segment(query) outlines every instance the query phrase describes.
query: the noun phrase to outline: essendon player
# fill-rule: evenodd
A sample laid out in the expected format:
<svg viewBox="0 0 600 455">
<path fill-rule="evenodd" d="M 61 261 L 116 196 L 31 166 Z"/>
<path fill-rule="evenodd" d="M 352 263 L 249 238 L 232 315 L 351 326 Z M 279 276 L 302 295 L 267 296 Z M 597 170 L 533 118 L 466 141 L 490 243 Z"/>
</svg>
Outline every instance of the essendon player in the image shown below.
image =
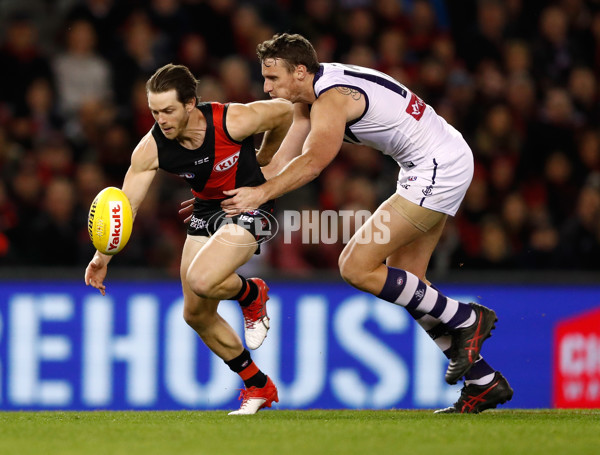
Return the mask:
<svg viewBox="0 0 600 455">
<path fill-rule="evenodd" d="M 158 169 L 177 174 L 189 183 L 196 198 L 181 261 L 181 276 L 184 299 L 184 319 L 198 334 L 206 345 L 243 379 L 245 386 L 241 408 L 231 414 L 252 414 L 278 400 L 277 389 L 271 380 L 256 366 L 236 333 L 216 311 L 220 300 L 239 300 L 244 315 L 246 344 L 251 350 L 259 347 L 266 336 L 269 324 L 266 308 L 268 286 L 263 280 L 256 278 L 245 279 L 234 272 L 257 252 L 264 233 L 265 217 L 272 211 L 272 201 L 268 201 L 258 209 L 233 218 L 225 218 L 220 206 L 225 191 L 244 186 L 255 186 L 265 182 L 259 163 L 267 164 L 277 150 L 291 123 L 292 104 L 284 100 L 261 101 L 245 104 L 198 103 L 196 92 L 197 81 L 186 66 L 169 64 L 157 70 L 147 83 L 148 104 L 156 123 L 135 148 L 122 188 L 130 201 L 134 218 Z M 104 280 L 111 257 L 97 251 L 86 270 L 85 282 L 105 293 Z M 254 149 L 253 134 L 265 132 L 260 151 Z"/>
</svg>

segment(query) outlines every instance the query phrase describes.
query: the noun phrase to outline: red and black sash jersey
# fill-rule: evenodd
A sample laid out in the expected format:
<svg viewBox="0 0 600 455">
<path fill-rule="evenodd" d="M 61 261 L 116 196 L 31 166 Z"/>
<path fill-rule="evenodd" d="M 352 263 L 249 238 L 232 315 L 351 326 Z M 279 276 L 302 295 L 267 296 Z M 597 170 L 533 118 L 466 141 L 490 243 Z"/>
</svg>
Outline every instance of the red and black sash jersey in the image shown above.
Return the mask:
<svg viewBox="0 0 600 455">
<path fill-rule="evenodd" d="M 225 124 L 228 105 L 217 103 L 200 103 L 197 107 L 203 114 L 207 123 L 207 127 L 203 143 L 199 148 L 192 150 L 183 147 L 175 140 L 170 140 L 166 138 L 156 123 L 152 129 L 152 134 L 157 144 L 158 152 L 159 168 L 178 175 L 186 180 L 192 188 L 192 192 L 197 198 L 207 200 L 214 200 L 227 198 L 222 191 L 245 186 L 258 186 L 266 181 L 257 162 L 253 137 L 251 136 L 240 142 L 233 140 L 227 130 Z"/>
</svg>

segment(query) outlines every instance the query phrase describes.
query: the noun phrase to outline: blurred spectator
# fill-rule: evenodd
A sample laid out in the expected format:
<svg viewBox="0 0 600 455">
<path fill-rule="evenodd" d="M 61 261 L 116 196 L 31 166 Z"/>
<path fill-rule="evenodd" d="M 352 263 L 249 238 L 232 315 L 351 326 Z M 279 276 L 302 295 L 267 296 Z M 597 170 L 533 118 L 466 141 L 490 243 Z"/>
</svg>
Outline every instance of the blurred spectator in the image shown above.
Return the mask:
<svg viewBox="0 0 600 455">
<path fill-rule="evenodd" d="M 78 245 L 79 231 L 87 229 L 85 216 L 74 216 L 76 208 L 76 202 L 73 182 L 61 176 L 50 181 L 46 188 L 41 210 L 33 219 L 31 229 L 31 237 L 44 240 L 30 245 L 28 259 L 37 266 L 74 266 L 79 264 L 78 260 L 79 243 Z"/>
<path fill-rule="evenodd" d="M 95 30 L 89 22 L 79 19 L 67 25 L 64 50 L 53 59 L 53 66 L 58 88 L 58 102 L 61 114 L 66 118 L 72 118 L 84 103 L 90 101 L 108 101 L 112 100 L 111 69 L 107 61 L 95 52 L 96 40 Z"/>
<path fill-rule="evenodd" d="M 223 87 L 226 99 L 231 102 L 246 103 L 262 98 L 260 94 L 262 90 L 255 86 L 252 81 L 249 67 L 247 62 L 241 58 L 236 56 L 231 56 L 222 61 L 219 68 L 219 77 Z"/>
<path fill-rule="evenodd" d="M 578 126 L 589 125 L 597 125 L 600 120 L 600 107 L 598 101 L 598 90 L 596 78 L 593 72 L 589 67 L 581 66 L 577 66 L 572 69 L 569 76 L 568 85 L 568 89 L 574 106 L 576 118 L 575 120 Z"/>
<path fill-rule="evenodd" d="M 189 68 L 193 75 L 199 78 L 212 72 L 209 52 L 207 47 L 205 38 L 201 35 L 197 33 L 189 33 L 182 37 L 177 54 L 177 60 L 179 64 L 183 64 Z"/>
<path fill-rule="evenodd" d="M 168 47 L 168 43 L 162 34 L 156 32 L 148 16 L 142 10 L 138 10 L 129 15 L 123 26 L 121 35 L 123 44 L 115 54 L 113 67 L 113 82 L 117 103 L 122 107 L 126 107 L 130 101 L 131 91 L 135 81 L 139 78 L 147 79 L 157 68 L 169 62 L 171 57 Z"/>
<path fill-rule="evenodd" d="M 468 66 L 470 70 L 476 70 L 481 63 L 485 61 L 490 61 L 497 64 L 502 62 L 503 47 L 506 38 L 507 14 L 505 3 L 499 0 L 478 0 L 476 8 L 477 13 L 474 26 L 470 25 L 464 39 L 464 47 L 460 47 L 461 54 Z"/>
<path fill-rule="evenodd" d="M 326 36 L 340 36 L 339 28 L 340 22 L 338 17 L 340 12 L 335 8 L 335 0 L 305 0 L 301 13 L 297 16 L 294 27 L 296 31 L 311 40 L 313 43 L 320 38 Z"/>
<path fill-rule="evenodd" d="M 548 6 L 542 12 L 539 21 L 539 35 L 534 44 L 533 52 L 535 75 L 545 90 L 556 84 L 564 84 L 567 80 L 569 69 L 577 63 L 581 63 L 579 57 L 579 53 L 574 42 L 569 39 L 569 27 L 568 18 L 564 11 L 558 6 Z"/>
<path fill-rule="evenodd" d="M 15 13 L 8 21 L 5 29 L 4 40 L 0 48 L 0 68 L 2 68 L 2 84 L 0 84 L 0 104 L 6 103 L 11 113 L 22 113 L 27 111 L 26 91 L 35 79 L 42 78 L 52 82 L 52 71 L 48 59 L 43 55 L 39 46 L 37 30 L 33 24 L 30 17 L 23 13 Z"/>
<path fill-rule="evenodd" d="M 118 36 L 115 32 L 119 29 L 128 15 L 132 6 L 132 2 L 128 1 L 112 0 L 77 0 L 66 16 L 67 22 L 72 22 L 80 19 L 86 21 L 91 24 L 94 28 L 98 43 L 98 51 L 106 58 L 111 59 L 119 48 Z"/>
<path fill-rule="evenodd" d="M 557 88 L 547 90 L 543 106 L 538 117 L 531 125 L 526 135 L 520 168 L 520 178 L 528 180 L 538 175 L 540 167 L 553 152 L 560 151 L 570 157 L 576 156 L 574 111 L 572 102 L 566 90 Z"/>
<path fill-rule="evenodd" d="M 235 53 L 235 36 L 231 20 L 231 18 L 236 9 L 237 5 L 236 0 L 209 0 L 202 2 L 189 4 L 189 14 L 195 29 L 201 33 L 205 38 L 211 54 L 217 58 L 222 58 L 231 55 Z"/>
<path fill-rule="evenodd" d="M 589 269 L 596 270 L 600 269 L 600 174 L 593 174 L 586 182 L 576 199 L 575 216 L 565 220 L 560 233 L 560 245 L 559 256 L 561 266 L 578 269 Z"/>
<path fill-rule="evenodd" d="M 435 42 L 444 32 L 438 24 L 436 14 L 430 1 L 428 0 L 414 0 L 408 21 L 408 32 L 407 47 L 417 62 L 428 56 Z"/>
<path fill-rule="evenodd" d="M 180 0 L 151 0 L 147 8 L 149 18 L 154 30 L 159 30 L 162 38 L 165 43 L 166 52 L 171 56 L 175 54 L 184 35 L 193 30 L 193 26 L 187 13 L 182 5 Z"/>
</svg>

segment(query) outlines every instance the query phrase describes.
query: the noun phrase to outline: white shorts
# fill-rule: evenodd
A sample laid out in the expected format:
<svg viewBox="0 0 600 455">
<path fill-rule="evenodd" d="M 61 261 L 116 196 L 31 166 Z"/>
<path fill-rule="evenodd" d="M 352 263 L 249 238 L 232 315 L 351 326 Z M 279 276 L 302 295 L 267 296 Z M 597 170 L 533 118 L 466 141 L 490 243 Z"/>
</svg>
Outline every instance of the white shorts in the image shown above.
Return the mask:
<svg viewBox="0 0 600 455">
<path fill-rule="evenodd" d="M 465 141 L 461 137 L 442 146 L 431 154 L 428 158 L 412 168 L 401 168 L 398 179 L 396 193 L 417 205 L 453 216 L 455 215 L 472 180 L 474 169 L 473 154 Z"/>
</svg>

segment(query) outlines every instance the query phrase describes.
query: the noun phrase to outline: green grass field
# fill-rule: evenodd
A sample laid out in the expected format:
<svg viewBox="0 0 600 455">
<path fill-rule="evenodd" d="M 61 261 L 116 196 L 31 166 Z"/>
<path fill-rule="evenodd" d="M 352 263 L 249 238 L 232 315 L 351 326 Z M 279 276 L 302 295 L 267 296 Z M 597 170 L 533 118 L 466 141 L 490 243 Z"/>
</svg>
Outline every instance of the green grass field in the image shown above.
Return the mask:
<svg viewBox="0 0 600 455">
<path fill-rule="evenodd" d="M 528 454 L 600 454 L 600 410 L 513 410 L 487 411 L 479 415 L 435 415 L 430 411 L 322 411 L 267 411 L 252 416 L 234 417 L 223 411 L 119 412 L 0 412 L 0 455 L 54 454 L 69 455 L 121 454 L 125 455 L 176 454 L 222 455 L 233 454 L 305 454 L 310 455 L 333 454 L 482 454 Z"/>
</svg>

